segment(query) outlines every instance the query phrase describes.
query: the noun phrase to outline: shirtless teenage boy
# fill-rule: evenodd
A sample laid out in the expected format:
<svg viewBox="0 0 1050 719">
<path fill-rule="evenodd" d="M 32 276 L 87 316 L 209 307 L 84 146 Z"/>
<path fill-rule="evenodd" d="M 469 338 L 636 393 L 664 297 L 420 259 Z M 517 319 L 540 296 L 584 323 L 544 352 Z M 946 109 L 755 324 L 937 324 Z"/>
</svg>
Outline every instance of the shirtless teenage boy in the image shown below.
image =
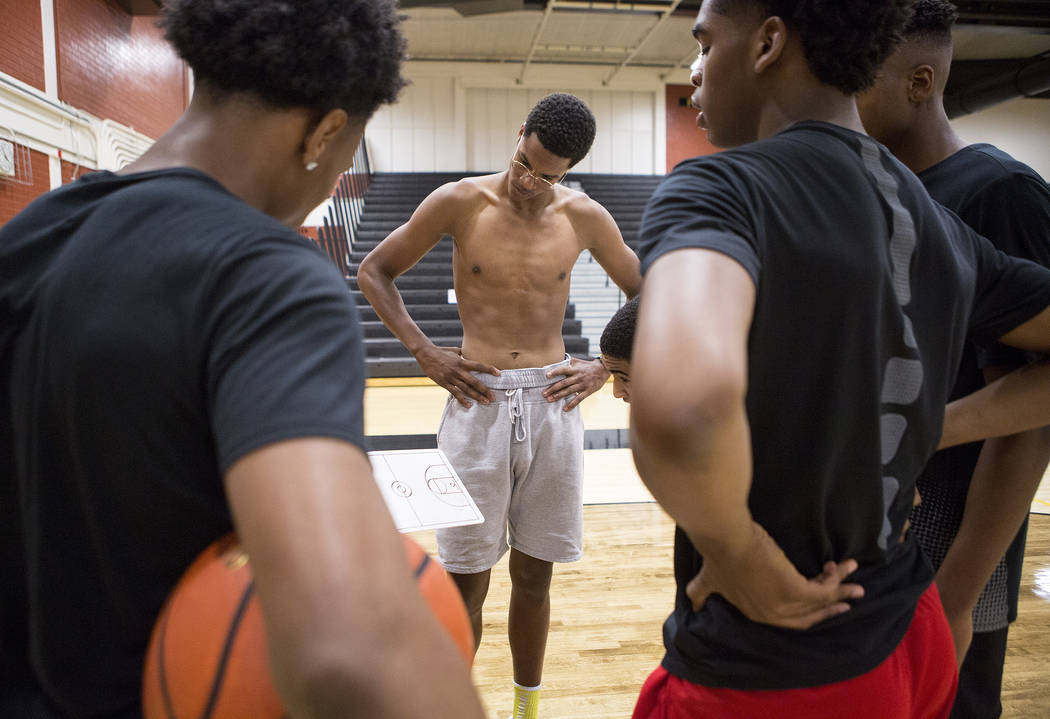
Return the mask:
<svg viewBox="0 0 1050 719">
<path fill-rule="evenodd" d="M 521 127 L 507 170 L 497 174 L 467 178 L 440 187 L 423 201 L 407 223 L 393 232 L 365 258 L 358 271 L 358 285 L 387 327 L 409 349 L 426 375 L 450 392 L 437 440 L 486 517 L 484 524 L 438 531 L 439 558 L 457 582 L 471 615 L 476 639 L 480 643 L 483 605 L 492 568 L 511 545 L 509 635 L 515 678 L 515 717 L 535 717 L 549 619 L 549 586 L 553 563 L 578 560 L 582 545 L 582 472 L 583 428 L 577 406 L 610 376 L 599 360 L 583 361 L 566 356 L 562 328 L 573 265 L 581 252 L 587 249 L 628 297 L 637 293 L 640 283 L 639 263 L 607 211 L 585 195 L 558 184 L 568 170 L 588 153 L 596 129 L 592 113 L 578 98 L 557 92 L 538 101 Z M 454 284 L 463 332 L 463 348 L 437 348 L 409 316 L 393 280 L 418 262 L 445 234 L 452 235 Z"/>
</svg>

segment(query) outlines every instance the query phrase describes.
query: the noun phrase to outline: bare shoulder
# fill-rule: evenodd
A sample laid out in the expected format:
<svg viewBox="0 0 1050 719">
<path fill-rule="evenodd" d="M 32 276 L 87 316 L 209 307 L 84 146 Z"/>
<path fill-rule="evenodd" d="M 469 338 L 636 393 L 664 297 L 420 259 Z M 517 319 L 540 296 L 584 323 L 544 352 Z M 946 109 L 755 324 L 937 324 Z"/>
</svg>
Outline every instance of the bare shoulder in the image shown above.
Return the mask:
<svg viewBox="0 0 1050 719">
<path fill-rule="evenodd" d="M 574 218 L 586 219 L 595 217 L 603 213 L 608 214 L 604 207 L 584 192 L 562 185 L 556 185 L 555 190 L 558 194 L 557 201 L 566 213 Z"/>
<path fill-rule="evenodd" d="M 464 218 L 475 216 L 487 206 L 495 201 L 493 194 L 481 177 L 469 177 L 444 184 L 429 194 L 423 202 L 418 206 L 408 224 L 412 231 L 417 231 L 428 238 L 435 233 L 458 235 Z"/>
<path fill-rule="evenodd" d="M 566 192 L 562 196 L 566 214 L 573 226 L 581 248 L 589 250 L 594 258 L 628 297 L 636 296 L 641 284 L 638 257 L 625 242 L 617 223 L 605 207 L 585 194 L 565 187 Z"/>
<path fill-rule="evenodd" d="M 560 188 L 559 204 L 581 237 L 585 238 L 590 245 L 611 237 L 621 241 L 619 231 L 615 222 L 611 215 L 605 207 L 584 193 L 567 187 Z"/>
<path fill-rule="evenodd" d="M 465 211 L 477 206 L 491 202 L 495 199 L 494 194 L 486 181 L 490 176 L 483 176 L 479 177 L 468 177 L 444 184 L 428 196 L 427 201 L 449 206 L 460 212 Z"/>
</svg>

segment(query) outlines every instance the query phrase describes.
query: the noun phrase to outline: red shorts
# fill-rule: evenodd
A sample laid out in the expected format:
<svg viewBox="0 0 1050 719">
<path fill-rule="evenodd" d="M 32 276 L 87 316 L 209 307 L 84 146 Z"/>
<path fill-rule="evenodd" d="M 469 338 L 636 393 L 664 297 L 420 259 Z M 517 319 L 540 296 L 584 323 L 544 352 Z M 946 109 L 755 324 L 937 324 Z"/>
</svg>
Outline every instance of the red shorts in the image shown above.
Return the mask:
<svg viewBox="0 0 1050 719">
<path fill-rule="evenodd" d="M 935 584 L 931 586 L 920 598 L 908 631 L 894 652 L 876 668 L 853 679 L 821 686 L 789 690 L 761 690 L 751 691 L 706 687 L 685 681 L 658 667 L 643 685 L 632 719 L 848 719 L 946 719 L 951 711 L 957 686 L 957 675 L 953 641 Z"/>
</svg>

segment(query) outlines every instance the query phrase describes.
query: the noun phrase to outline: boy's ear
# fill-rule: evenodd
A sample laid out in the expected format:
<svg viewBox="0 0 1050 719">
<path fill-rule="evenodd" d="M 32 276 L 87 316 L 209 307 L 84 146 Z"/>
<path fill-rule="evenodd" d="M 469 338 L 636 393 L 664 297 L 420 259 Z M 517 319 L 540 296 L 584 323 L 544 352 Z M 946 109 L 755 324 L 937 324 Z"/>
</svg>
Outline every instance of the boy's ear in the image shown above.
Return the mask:
<svg viewBox="0 0 1050 719">
<path fill-rule="evenodd" d="M 761 73 L 778 61 L 784 50 L 787 40 L 787 28 L 784 22 L 780 17 L 775 16 L 767 18 L 755 31 L 754 39 L 755 55 L 754 69 L 756 73 Z"/>
<path fill-rule="evenodd" d="M 921 104 L 927 101 L 935 93 L 935 86 L 936 74 L 934 68 L 928 64 L 921 64 L 912 69 L 908 79 L 908 98 L 910 103 L 917 104 Z"/>
<path fill-rule="evenodd" d="M 303 141 L 303 159 L 304 165 L 319 162 L 334 139 L 348 123 L 349 117 L 345 111 L 337 108 L 326 113 L 315 126 L 307 131 Z"/>
</svg>

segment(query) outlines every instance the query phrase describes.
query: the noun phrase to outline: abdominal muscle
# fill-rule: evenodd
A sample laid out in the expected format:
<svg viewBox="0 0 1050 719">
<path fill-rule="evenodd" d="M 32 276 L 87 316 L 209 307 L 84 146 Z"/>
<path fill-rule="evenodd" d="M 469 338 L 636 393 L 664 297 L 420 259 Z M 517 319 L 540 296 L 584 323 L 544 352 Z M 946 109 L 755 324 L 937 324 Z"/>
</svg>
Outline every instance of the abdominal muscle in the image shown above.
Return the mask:
<svg viewBox="0 0 1050 719">
<path fill-rule="evenodd" d="M 500 369 L 515 369 L 545 366 L 564 360 L 565 352 L 562 330 L 567 297 L 533 294 L 515 297 L 515 292 L 502 292 L 472 301 L 468 289 L 463 296 L 457 286 L 460 317 L 464 332 L 462 354 L 464 358 L 490 364 Z"/>
</svg>

